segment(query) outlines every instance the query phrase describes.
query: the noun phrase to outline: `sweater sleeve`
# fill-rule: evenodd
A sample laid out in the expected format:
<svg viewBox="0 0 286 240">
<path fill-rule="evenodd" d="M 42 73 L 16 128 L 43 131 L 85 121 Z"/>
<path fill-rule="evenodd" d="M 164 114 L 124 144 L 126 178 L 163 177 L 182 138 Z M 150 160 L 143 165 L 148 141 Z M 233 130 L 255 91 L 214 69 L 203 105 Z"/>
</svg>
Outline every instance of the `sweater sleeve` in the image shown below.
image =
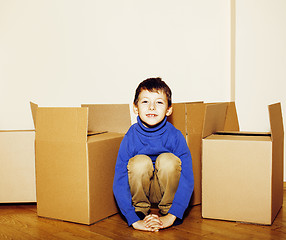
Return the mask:
<svg viewBox="0 0 286 240">
<path fill-rule="evenodd" d="M 125 217 L 129 226 L 140 219 L 139 218 L 135 212 L 135 208 L 132 204 L 132 198 L 129 185 L 128 178 L 128 172 L 127 167 L 129 159 L 133 157 L 128 151 L 128 137 L 126 134 L 122 141 L 120 147 L 115 168 L 115 174 L 113 184 L 113 192 L 119 208 L 121 212 Z"/>
<path fill-rule="evenodd" d="M 169 212 L 170 213 L 181 219 L 183 218 L 183 215 L 185 211 L 189 204 L 190 199 L 192 195 L 194 187 L 194 181 L 192 165 L 192 159 L 191 154 L 184 137 L 180 131 L 178 131 L 176 147 L 175 146 L 174 153 L 175 155 L 180 158 L 181 162 L 181 174 L 177 190 L 175 194 L 173 202 Z"/>
</svg>

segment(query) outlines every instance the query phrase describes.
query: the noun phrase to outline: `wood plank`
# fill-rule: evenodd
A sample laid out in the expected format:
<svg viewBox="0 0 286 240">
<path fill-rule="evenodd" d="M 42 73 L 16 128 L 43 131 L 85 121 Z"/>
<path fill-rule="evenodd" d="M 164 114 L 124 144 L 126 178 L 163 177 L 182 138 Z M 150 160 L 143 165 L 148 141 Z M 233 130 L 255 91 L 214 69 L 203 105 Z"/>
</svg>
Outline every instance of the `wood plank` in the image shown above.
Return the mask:
<svg viewBox="0 0 286 240">
<path fill-rule="evenodd" d="M 0 239 L 16 239 L 23 240 L 27 239 L 31 240 L 38 239 L 64 240 L 99 239 L 105 240 L 114 239 L 169 239 L 204 239 L 209 240 L 240 239 L 286 239 L 286 210 L 282 207 L 277 217 L 272 225 L 268 226 L 225 221 L 205 219 L 201 218 L 201 205 L 193 206 L 187 214 L 183 224 L 159 231 L 154 233 L 139 231 L 135 231 L 132 227 L 128 227 L 126 223 L 119 214 L 115 215 L 89 226 L 67 222 L 39 217 L 37 216 L 35 204 L 0 204 Z M 284 187 L 284 205 L 285 205 L 286 190 Z M 158 209 L 152 209 L 152 212 L 157 213 Z"/>
</svg>

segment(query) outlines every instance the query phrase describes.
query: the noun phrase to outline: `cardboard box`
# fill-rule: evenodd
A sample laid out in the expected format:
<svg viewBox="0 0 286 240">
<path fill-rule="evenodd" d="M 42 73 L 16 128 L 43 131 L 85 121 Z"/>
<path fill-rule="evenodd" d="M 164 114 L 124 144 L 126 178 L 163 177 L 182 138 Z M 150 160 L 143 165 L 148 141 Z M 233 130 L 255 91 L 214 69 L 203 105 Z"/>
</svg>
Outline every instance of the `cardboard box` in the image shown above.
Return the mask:
<svg viewBox="0 0 286 240">
<path fill-rule="evenodd" d="M 280 103 L 269 106 L 269 113 L 271 129 L 270 133 L 223 132 L 215 134 L 216 129 L 212 129 L 214 134 L 208 134 L 209 136 L 203 139 L 202 168 L 202 217 L 207 218 L 271 225 L 279 211 L 282 205 L 283 199 L 283 159 L 284 137 L 283 123 Z M 208 106 L 206 114 L 211 110 L 212 106 Z"/>
<path fill-rule="evenodd" d="M 118 212 L 113 195 L 112 187 L 116 160 L 120 144 L 125 132 L 130 126 L 130 116 L 129 105 L 84 105 L 81 107 L 59 108 L 46 108 L 31 104 L 36 130 L 36 137 L 35 141 L 36 151 L 36 176 L 37 198 L 37 211 L 39 216 L 86 224 L 91 224 L 105 218 Z"/>
<path fill-rule="evenodd" d="M 214 109 L 214 113 L 218 118 L 207 118 L 208 123 L 205 127 L 212 126 L 217 126 L 217 129 L 224 130 L 229 130 L 238 131 L 239 129 L 238 121 L 234 102 L 226 103 L 212 103 L 194 102 L 192 103 L 173 103 L 173 113 L 168 119 L 176 128 L 180 130 L 185 137 L 191 152 L 192 158 L 194 178 L 194 190 L 191 201 L 191 205 L 201 204 L 201 151 L 202 139 L 209 129 L 204 129 L 205 116 L 206 110 L 206 105 L 215 105 Z"/>
<path fill-rule="evenodd" d="M 35 132 L 27 130 L 16 130 L 14 131 L 0 131 L 0 177 L 0 203 L 30 202 L 36 202 L 35 169 L 35 153 L 34 146 Z"/>
</svg>

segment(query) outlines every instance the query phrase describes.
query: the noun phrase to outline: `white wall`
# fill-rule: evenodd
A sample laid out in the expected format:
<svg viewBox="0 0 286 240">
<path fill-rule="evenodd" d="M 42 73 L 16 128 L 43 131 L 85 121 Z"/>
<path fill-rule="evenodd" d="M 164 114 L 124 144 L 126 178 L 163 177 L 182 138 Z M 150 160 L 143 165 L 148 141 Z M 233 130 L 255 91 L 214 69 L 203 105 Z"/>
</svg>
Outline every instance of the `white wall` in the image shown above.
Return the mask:
<svg viewBox="0 0 286 240">
<path fill-rule="evenodd" d="M 230 62 L 229 25 L 229 0 L 178 0 L 95 0 L 52 0 L 48 1 L 38 0 L 0 0 L 0 45 L 1 108 L 0 129 L 29 129 L 33 128 L 29 105 L 30 99 L 42 106 L 78 106 L 82 103 L 131 103 L 136 86 L 144 79 L 155 76 L 161 76 L 173 90 L 173 101 L 229 101 L 229 66 Z"/>
<path fill-rule="evenodd" d="M 78 106 L 82 103 L 131 103 L 135 89 L 140 81 L 153 76 L 161 76 L 172 88 L 174 102 L 203 100 L 207 102 L 218 101 L 227 101 L 231 100 L 230 45 L 230 2 L 236 1 L 236 53 L 235 98 L 242 130 L 269 131 L 267 106 L 270 102 L 281 101 L 285 106 L 286 36 L 285 30 L 286 14 L 286 1 L 282 0 L 124 0 L 0 0 L 0 129 L 32 129 L 33 125 L 28 102 L 33 101 L 42 106 Z"/>
<path fill-rule="evenodd" d="M 241 129 L 247 131 L 270 131 L 269 118 L 267 105 L 277 102 L 281 102 L 284 119 L 284 126 L 286 126 L 286 118 L 284 109 L 286 105 L 286 29 L 285 25 L 286 21 L 286 0 L 237 0 L 236 3 L 236 94 L 236 103 Z M 284 180 L 286 180 L 286 164 L 284 164 Z"/>
</svg>

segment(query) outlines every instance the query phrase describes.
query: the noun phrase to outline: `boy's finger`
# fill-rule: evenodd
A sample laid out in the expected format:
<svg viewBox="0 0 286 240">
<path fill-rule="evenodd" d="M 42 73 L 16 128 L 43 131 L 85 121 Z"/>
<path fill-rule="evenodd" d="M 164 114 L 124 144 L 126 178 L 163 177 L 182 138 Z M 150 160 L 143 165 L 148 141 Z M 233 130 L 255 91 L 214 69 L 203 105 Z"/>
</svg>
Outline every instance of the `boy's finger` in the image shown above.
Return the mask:
<svg viewBox="0 0 286 240">
<path fill-rule="evenodd" d="M 156 218 L 154 218 L 150 219 L 144 220 L 145 224 L 152 224 L 154 222 L 155 223 L 156 222 L 160 224 L 162 224 L 162 221 L 161 220 Z"/>
<path fill-rule="evenodd" d="M 147 221 L 155 218 L 158 219 L 159 219 L 159 216 L 155 214 L 151 214 L 147 216 L 143 219 Z"/>
<path fill-rule="evenodd" d="M 153 233 L 154 232 L 158 232 L 160 228 L 152 228 Z"/>
<path fill-rule="evenodd" d="M 144 228 L 145 231 L 158 232 L 160 228 L 161 229 L 163 227 L 153 226 L 145 226 L 145 230 Z"/>
<path fill-rule="evenodd" d="M 148 221 L 145 226 L 148 227 L 156 227 L 161 228 L 161 227 L 163 224 L 161 220 L 159 219 L 155 219 Z"/>
</svg>

